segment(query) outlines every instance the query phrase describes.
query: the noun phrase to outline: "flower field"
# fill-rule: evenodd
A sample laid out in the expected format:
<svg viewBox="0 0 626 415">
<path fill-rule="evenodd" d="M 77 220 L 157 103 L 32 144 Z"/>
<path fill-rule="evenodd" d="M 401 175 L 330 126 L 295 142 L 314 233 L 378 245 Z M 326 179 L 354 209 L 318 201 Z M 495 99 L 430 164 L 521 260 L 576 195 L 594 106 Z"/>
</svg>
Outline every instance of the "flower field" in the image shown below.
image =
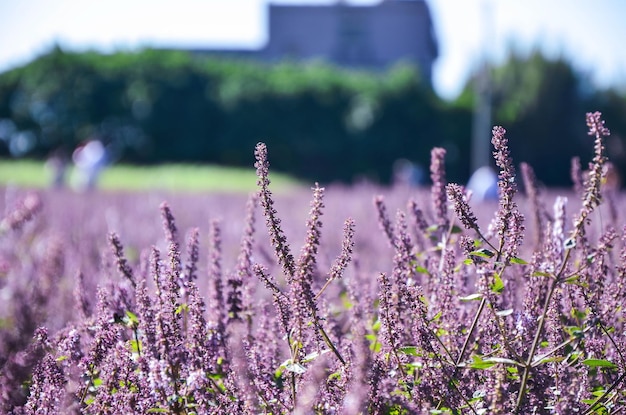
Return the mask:
<svg viewBox="0 0 626 415">
<path fill-rule="evenodd" d="M 607 165 L 603 140 L 610 134 L 597 112 L 587 116 L 587 125 L 596 149 L 587 168 L 575 159 L 572 164 L 572 188 L 560 191 L 541 188 L 530 166 L 510 158 L 505 129 L 493 128 L 494 158 L 499 171 L 499 201 L 478 202 L 463 186 L 446 182 L 444 149 L 431 150 L 431 188 L 381 188 L 365 184 L 348 187 L 333 185 L 273 194 L 271 180 L 271 149 L 259 142 L 255 150 L 258 191 L 252 194 L 222 193 L 200 194 L 44 191 L 5 188 L 0 227 L 0 412 L 15 414 L 148 414 L 618 414 L 626 410 L 626 334 L 624 304 L 626 297 L 626 219 L 620 208 L 626 200 L 606 183 Z"/>
</svg>

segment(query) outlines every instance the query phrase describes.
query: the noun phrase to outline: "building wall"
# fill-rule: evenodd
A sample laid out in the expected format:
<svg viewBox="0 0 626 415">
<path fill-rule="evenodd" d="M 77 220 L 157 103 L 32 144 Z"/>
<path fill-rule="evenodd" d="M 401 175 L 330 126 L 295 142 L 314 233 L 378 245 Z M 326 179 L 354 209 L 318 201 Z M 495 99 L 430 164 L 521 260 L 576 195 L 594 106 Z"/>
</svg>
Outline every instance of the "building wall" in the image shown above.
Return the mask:
<svg viewBox="0 0 626 415">
<path fill-rule="evenodd" d="M 304 6 L 270 5 L 268 16 L 269 40 L 262 53 L 265 58 L 272 59 L 280 59 L 284 57 L 299 59 L 304 58 L 327 57 L 335 42 L 338 16 L 335 12 L 335 7 L 321 6 Z"/>
<path fill-rule="evenodd" d="M 341 2 L 330 5 L 285 5 L 269 4 L 269 39 L 267 45 L 259 51 L 215 50 L 195 51 L 216 54 L 224 54 L 273 61 L 287 58 L 294 59 L 324 59 L 342 66 L 381 70 L 400 60 L 404 60 L 416 64 L 420 69 L 427 82 L 432 82 L 432 66 L 438 54 L 437 43 L 434 34 L 430 12 L 425 0 L 386 0 L 376 5 L 368 6 L 347 5 Z"/>
</svg>

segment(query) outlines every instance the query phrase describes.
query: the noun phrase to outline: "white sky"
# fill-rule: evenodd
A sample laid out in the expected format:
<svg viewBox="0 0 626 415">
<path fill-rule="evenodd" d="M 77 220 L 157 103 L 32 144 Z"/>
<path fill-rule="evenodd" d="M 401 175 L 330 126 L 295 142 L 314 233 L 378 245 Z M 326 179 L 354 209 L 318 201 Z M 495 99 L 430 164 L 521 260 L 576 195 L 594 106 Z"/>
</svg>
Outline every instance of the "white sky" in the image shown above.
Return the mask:
<svg viewBox="0 0 626 415">
<path fill-rule="evenodd" d="M 266 42 L 266 0 L 0 0 L 0 71 L 25 63 L 38 54 L 46 52 L 55 42 L 70 50 L 94 49 L 109 51 L 147 46 L 172 46 L 191 47 L 216 46 L 257 48 Z M 600 86 L 626 86 L 626 0 L 426 0 L 430 6 L 441 53 L 434 69 L 435 90 L 444 97 L 451 98 L 458 93 L 481 53 L 490 53 L 497 61 L 513 43 L 524 51 L 538 45 L 550 54 L 562 53 L 593 78 Z M 275 3 L 333 3 L 333 0 L 280 0 Z M 348 3 L 371 4 L 378 0 L 352 0 Z"/>
</svg>

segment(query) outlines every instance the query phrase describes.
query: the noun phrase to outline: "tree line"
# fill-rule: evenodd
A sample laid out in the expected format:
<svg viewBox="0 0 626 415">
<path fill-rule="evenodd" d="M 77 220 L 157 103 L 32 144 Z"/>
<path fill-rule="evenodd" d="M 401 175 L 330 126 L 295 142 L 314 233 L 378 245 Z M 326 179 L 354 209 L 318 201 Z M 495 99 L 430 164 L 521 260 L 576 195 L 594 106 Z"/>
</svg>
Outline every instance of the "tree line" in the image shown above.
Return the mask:
<svg viewBox="0 0 626 415">
<path fill-rule="evenodd" d="M 136 163 L 184 162 L 252 166 L 252 148 L 261 140 L 271 148 L 273 169 L 311 180 L 352 182 L 363 178 L 387 184 L 393 177 L 392 167 L 399 158 L 427 167 L 433 146 L 447 148 L 446 166 L 450 180 L 465 181 L 469 177 L 471 128 L 476 78 L 471 78 L 458 98 L 449 102 L 437 96 L 415 67 L 400 63 L 383 73 L 341 69 L 322 62 L 301 63 L 288 61 L 272 64 L 193 55 L 183 51 L 146 50 L 108 54 L 64 51 L 57 47 L 26 65 L 0 74 L 0 155 L 43 158 L 54 151 L 69 153 L 84 140 L 96 137 L 104 142 L 115 160 Z M 563 58 L 551 59 L 536 51 L 528 56 L 512 54 L 506 62 L 492 70 L 493 122 L 507 127 L 513 158 L 533 165 L 540 180 L 549 185 L 567 185 L 570 159 L 578 155 L 584 161 L 592 145 L 581 125 L 585 112 L 601 110 L 614 136 L 607 145 L 610 157 L 623 173 L 626 168 L 625 142 L 626 132 L 626 94 L 617 90 L 597 90 Z"/>
</svg>

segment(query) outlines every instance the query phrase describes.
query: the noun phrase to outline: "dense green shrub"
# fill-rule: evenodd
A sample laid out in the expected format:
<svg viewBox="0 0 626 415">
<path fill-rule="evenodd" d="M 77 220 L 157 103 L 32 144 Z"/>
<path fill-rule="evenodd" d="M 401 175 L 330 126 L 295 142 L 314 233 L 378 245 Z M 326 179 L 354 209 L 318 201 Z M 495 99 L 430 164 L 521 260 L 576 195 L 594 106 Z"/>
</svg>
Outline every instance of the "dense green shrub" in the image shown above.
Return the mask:
<svg viewBox="0 0 626 415">
<path fill-rule="evenodd" d="M 495 67 L 491 70 L 492 90 L 493 124 L 507 125 L 513 158 L 526 162 L 533 166 L 537 175 L 546 185 L 565 186 L 570 184 L 568 173 L 571 159 L 578 156 L 586 164 L 591 153 L 591 145 L 585 134 L 574 126 L 590 109 L 600 109 L 612 126 L 613 136 L 607 146 L 608 155 L 624 177 L 626 173 L 626 153 L 624 149 L 626 128 L 624 115 L 626 111 L 626 96 L 623 91 L 598 89 L 592 84 L 589 73 L 575 67 L 564 57 L 549 57 L 536 50 L 528 54 L 513 51 L 502 64 Z M 475 79 L 470 79 L 458 100 L 459 105 L 470 109 L 473 104 Z"/>
<path fill-rule="evenodd" d="M 69 53 L 56 49 L 25 66 L 0 75 L 0 119 L 12 119 L 16 130 L 33 132 L 30 142 L 13 149 L 13 153 L 43 156 L 56 147 L 64 146 L 68 152 L 81 141 L 97 134 L 110 144 L 116 155 L 127 161 L 140 162 L 184 161 L 221 163 L 244 166 L 251 163 L 248 149 L 261 139 L 273 148 L 276 155 L 275 169 L 320 181 L 349 180 L 362 176 L 385 182 L 390 179 L 393 162 L 401 157 L 427 166 L 430 147 L 437 145 L 460 149 L 468 144 L 468 134 L 451 134 L 444 126 L 461 121 L 465 127 L 460 131 L 469 131 L 469 112 L 465 116 L 448 109 L 419 77 L 416 68 L 401 64 L 383 74 L 341 70 L 319 62 L 300 64 L 287 62 L 274 65 L 201 57 L 178 51 L 145 50 L 141 52 L 106 55 L 94 53 Z M 451 177 L 459 178 L 467 174 L 467 165 L 453 163 L 449 168 Z"/>
<path fill-rule="evenodd" d="M 144 163 L 169 162 L 208 162 L 247 167 L 252 161 L 248 149 L 261 139 L 273 149 L 275 170 L 322 182 L 352 181 L 363 177 L 384 183 L 391 181 L 394 161 L 402 158 L 427 167 L 429 150 L 435 146 L 448 149 L 447 168 L 450 179 L 465 183 L 470 173 L 469 158 L 472 114 L 475 101 L 475 78 L 471 78 L 459 98 L 449 103 L 439 98 L 411 65 L 399 64 L 384 73 L 344 70 L 319 62 L 269 64 L 196 55 L 181 51 L 148 50 L 110 54 L 66 52 L 56 48 L 25 66 L 0 75 L 0 153 L 43 157 L 61 145 L 68 153 L 80 142 L 97 134 L 108 143 L 115 160 Z M 493 123 L 507 125 L 514 159 L 534 165 L 539 180 L 548 185 L 570 186 L 568 172 L 571 159 L 579 156 L 585 165 L 591 148 L 583 133 L 573 128 L 589 109 L 600 109 L 615 128 L 607 151 L 623 177 L 626 172 L 626 125 L 623 120 L 626 98 L 620 90 L 595 90 L 586 76 L 563 58 L 553 59 L 535 51 L 528 55 L 515 53 L 492 71 Z"/>
</svg>

